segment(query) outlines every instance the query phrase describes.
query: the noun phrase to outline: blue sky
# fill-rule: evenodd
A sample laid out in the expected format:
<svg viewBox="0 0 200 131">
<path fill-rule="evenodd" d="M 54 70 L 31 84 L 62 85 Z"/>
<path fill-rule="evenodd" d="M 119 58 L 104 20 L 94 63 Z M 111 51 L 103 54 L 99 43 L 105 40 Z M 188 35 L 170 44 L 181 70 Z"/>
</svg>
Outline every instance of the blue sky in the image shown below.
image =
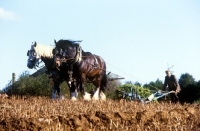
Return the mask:
<svg viewBox="0 0 200 131">
<path fill-rule="evenodd" d="M 159 79 L 163 81 L 165 76 L 165 71 L 169 66 L 174 65 L 173 70 L 178 79 L 182 74 L 187 73 L 192 75 L 197 81 L 200 80 L 200 51 L 200 1 L 198 0 L 148 0 L 111 0 L 107 1 L 93 0 L 37 0 L 31 1 L 17 0 L 2 0 L 0 3 L 0 56 L 1 63 L 0 68 L 0 89 L 4 88 L 7 83 L 11 80 L 13 71 L 15 72 L 17 79 L 22 72 L 27 71 L 31 74 L 37 70 L 27 68 L 27 58 L 26 54 L 33 41 L 47 45 L 54 45 L 54 40 L 64 39 L 83 40 L 81 44 L 84 51 L 88 51 L 103 57 L 107 64 L 107 70 L 120 76 L 125 77 L 125 81 L 137 81 L 143 84 Z"/>
</svg>

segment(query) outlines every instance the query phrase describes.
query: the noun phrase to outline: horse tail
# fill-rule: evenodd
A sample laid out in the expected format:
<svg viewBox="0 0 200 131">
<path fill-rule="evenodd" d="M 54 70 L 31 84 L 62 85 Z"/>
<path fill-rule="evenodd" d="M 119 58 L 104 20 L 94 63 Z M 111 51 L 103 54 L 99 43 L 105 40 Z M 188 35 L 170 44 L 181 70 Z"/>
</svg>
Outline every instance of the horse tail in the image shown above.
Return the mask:
<svg viewBox="0 0 200 131">
<path fill-rule="evenodd" d="M 105 73 L 101 81 L 101 87 L 104 92 L 105 88 L 107 88 L 108 81 L 106 73 Z"/>
</svg>

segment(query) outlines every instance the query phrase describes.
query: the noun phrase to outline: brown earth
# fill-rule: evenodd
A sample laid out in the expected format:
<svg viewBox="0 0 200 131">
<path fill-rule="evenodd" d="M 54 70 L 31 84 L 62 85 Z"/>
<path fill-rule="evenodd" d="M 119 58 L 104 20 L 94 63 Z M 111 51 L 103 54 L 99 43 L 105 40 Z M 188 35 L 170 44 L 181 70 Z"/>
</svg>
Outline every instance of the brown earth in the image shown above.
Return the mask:
<svg viewBox="0 0 200 131">
<path fill-rule="evenodd" d="M 67 131 L 71 130 L 84 131 L 111 130 L 115 131 L 117 130 L 122 131 L 126 130 L 137 131 L 168 131 L 172 130 L 189 131 L 196 131 L 200 130 L 200 106 L 197 104 L 190 105 L 188 104 L 182 105 L 178 104 L 162 103 L 155 103 L 143 104 L 135 102 L 125 101 L 115 101 L 111 100 L 103 101 L 85 101 L 81 100 L 77 101 L 71 101 L 67 99 L 66 100 L 56 101 L 49 100 L 48 98 L 40 98 L 42 97 L 24 99 L 26 98 L 15 98 L 13 97 L 9 99 L 0 99 L 0 131 L 24 131 L 28 130 L 33 131 Z"/>
</svg>

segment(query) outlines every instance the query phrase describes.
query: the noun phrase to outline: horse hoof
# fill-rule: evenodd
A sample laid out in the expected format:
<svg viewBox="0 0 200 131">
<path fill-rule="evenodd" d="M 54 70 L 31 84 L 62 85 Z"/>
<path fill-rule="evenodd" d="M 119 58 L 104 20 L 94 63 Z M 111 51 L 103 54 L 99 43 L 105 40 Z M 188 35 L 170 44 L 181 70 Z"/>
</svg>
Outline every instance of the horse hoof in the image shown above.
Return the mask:
<svg viewBox="0 0 200 131">
<path fill-rule="evenodd" d="M 90 101 L 91 99 L 91 94 L 90 94 L 86 92 L 85 91 L 85 95 L 83 97 L 84 100 Z"/>
<path fill-rule="evenodd" d="M 94 101 L 99 100 L 99 98 L 93 97 L 92 100 L 96 100 Z"/>
<path fill-rule="evenodd" d="M 72 102 L 73 101 L 76 101 L 78 99 L 75 97 L 71 97 Z"/>
<path fill-rule="evenodd" d="M 100 100 L 106 101 L 106 96 L 101 90 L 100 96 Z"/>
<path fill-rule="evenodd" d="M 92 100 L 99 100 L 99 89 L 98 87 L 94 94 L 92 98 Z"/>
</svg>

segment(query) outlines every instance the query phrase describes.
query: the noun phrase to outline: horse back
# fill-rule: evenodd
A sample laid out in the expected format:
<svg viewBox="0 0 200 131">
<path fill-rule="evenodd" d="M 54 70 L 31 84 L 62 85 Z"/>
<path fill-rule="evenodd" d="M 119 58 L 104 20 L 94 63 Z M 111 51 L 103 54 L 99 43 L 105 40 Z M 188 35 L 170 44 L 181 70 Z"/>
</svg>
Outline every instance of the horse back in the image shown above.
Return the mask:
<svg viewBox="0 0 200 131">
<path fill-rule="evenodd" d="M 93 54 L 89 52 L 83 52 L 82 55 L 83 56 L 82 61 L 81 60 L 79 71 L 80 69 L 81 73 L 85 73 L 86 76 L 91 77 L 98 76 L 96 77 L 103 76 L 105 73 L 106 75 L 106 64 L 103 58 L 97 55 Z"/>
</svg>

